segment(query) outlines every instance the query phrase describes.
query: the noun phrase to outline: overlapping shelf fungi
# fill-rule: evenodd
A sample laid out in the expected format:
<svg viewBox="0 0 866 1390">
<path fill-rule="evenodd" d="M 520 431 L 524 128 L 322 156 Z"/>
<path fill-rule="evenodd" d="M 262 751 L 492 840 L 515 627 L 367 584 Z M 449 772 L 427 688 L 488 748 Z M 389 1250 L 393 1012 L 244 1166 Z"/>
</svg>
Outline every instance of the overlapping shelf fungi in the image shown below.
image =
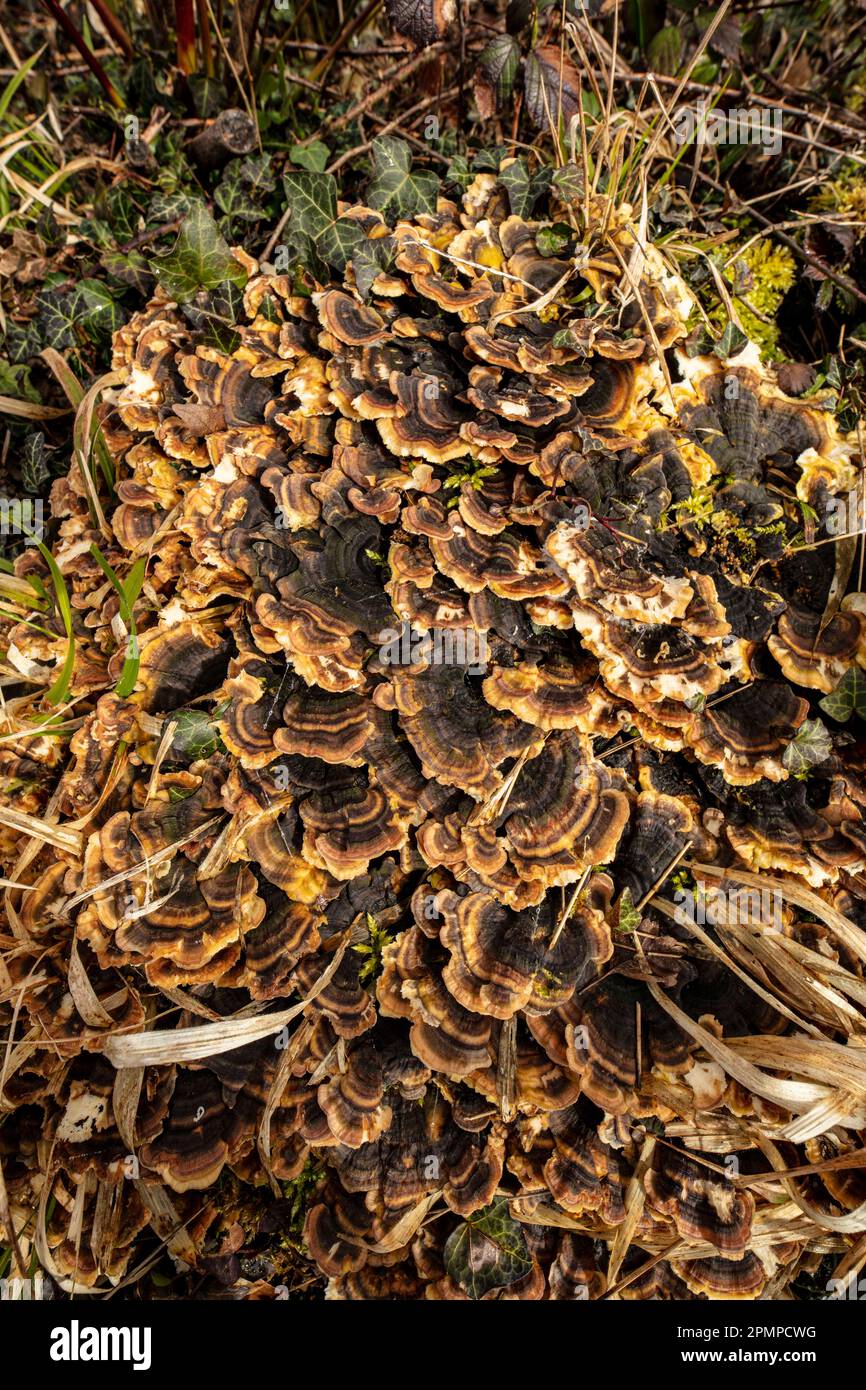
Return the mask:
<svg viewBox="0 0 866 1390">
<path fill-rule="evenodd" d="M 850 594 L 851 542 L 819 543 L 857 481 L 856 450 L 799 368 L 765 368 L 750 344 L 732 359 L 688 353 L 692 295 L 625 209 L 592 202 L 580 238 L 559 232 L 558 255 L 540 230 L 574 215 L 553 187 L 542 223 L 515 217 L 495 173 L 477 174 L 461 198 L 389 228 L 369 207 L 341 209 L 366 237 L 341 280 L 311 294 L 233 252 L 247 277 L 235 340 L 218 348 L 162 290 L 115 338 L 119 383 L 102 410 L 117 481 L 105 536 L 77 468 L 53 488 L 54 553 L 70 592 L 77 654 L 70 692 L 84 716 L 64 763 L 57 738 L 2 741 L 10 807 L 52 822 L 48 842 L 4 831 L 11 925 L 4 1009 L 17 1041 L 4 1067 L 2 1148 L 13 1208 L 37 1211 L 40 1259 L 66 1289 L 105 1287 L 135 1264 L 138 1234 L 151 1226 L 189 1266 L 199 1263 L 223 1220 L 227 1172 L 264 1195 L 305 1174 L 312 1194 L 303 1238 L 333 1297 L 438 1298 L 752 1297 L 780 1290 L 860 1238 L 866 1182 L 827 1160 L 862 1146 L 865 916 L 862 758 L 846 716 L 860 699 L 866 625 L 861 594 Z M 128 654 L 117 592 L 88 548 L 95 541 L 116 575 L 148 557 L 134 613 L 140 659 L 131 694 L 115 691 Z M 63 661 L 65 636 L 7 623 L 4 643 L 25 674 Z M 752 1183 L 748 1175 L 811 1165 L 819 1172 Z M 41 552 L 27 549 L 18 571 L 41 572 Z"/>
</svg>

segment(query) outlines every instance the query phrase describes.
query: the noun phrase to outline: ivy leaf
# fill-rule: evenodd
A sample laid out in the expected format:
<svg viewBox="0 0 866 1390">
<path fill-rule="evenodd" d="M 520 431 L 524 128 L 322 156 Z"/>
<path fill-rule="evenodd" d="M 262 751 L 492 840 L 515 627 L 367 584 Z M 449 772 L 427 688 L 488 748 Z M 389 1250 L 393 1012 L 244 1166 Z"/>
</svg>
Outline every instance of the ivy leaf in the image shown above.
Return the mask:
<svg viewBox="0 0 866 1390">
<path fill-rule="evenodd" d="M 29 433 L 22 446 L 21 457 L 21 478 L 24 491 L 33 495 L 39 495 L 51 478 L 50 470 L 45 460 L 45 435 L 40 431 Z"/>
<path fill-rule="evenodd" d="M 473 1299 L 477 1300 L 490 1290 L 509 1286 L 530 1272 L 532 1263 L 523 1229 L 509 1214 L 507 1198 L 501 1197 L 485 1208 L 471 1216 L 454 1230 L 446 1242 L 444 1253 L 445 1267 L 451 1278 Z"/>
<path fill-rule="evenodd" d="M 467 158 L 462 155 L 455 155 L 452 159 L 446 172 L 446 181 L 456 183 L 465 189 L 473 181 Z"/>
<path fill-rule="evenodd" d="M 633 933 L 640 923 L 642 916 L 641 912 L 634 904 L 630 888 L 626 887 L 620 897 L 618 909 L 618 920 L 617 931 L 624 933 Z"/>
<path fill-rule="evenodd" d="M 291 208 L 291 226 L 314 240 L 337 219 L 337 192 L 336 181 L 332 175 L 310 171 L 298 172 L 288 170 L 283 172 L 283 183 L 288 203 Z"/>
<path fill-rule="evenodd" d="M 508 195 L 511 213 L 516 216 L 525 217 L 529 215 L 532 203 L 529 171 L 524 161 L 518 158 L 508 165 L 500 172 L 499 181 L 505 188 Z"/>
<path fill-rule="evenodd" d="M 704 708 L 706 704 L 706 694 L 699 691 L 685 701 L 686 706 L 690 711 L 697 712 L 701 712 Z"/>
<path fill-rule="evenodd" d="M 310 253 L 314 250 L 324 261 L 343 272 L 355 247 L 364 237 L 362 227 L 351 219 L 337 217 L 337 185 L 334 176 L 316 172 L 284 170 L 283 181 L 287 199 L 292 211 L 290 225 L 294 247 L 300 259 L 321 279 L 314 259 Z"/>
<path fill-rule="evenodd" d="M 194 200 L 180 190 L 158 192 L 149 202 L 146 214 L 146 223 L 148 228 L 159 226 L 169 223 L 189 214 L 194 205 Z"/>
<path fill-rule="evenodd" d="M 820 719 L 804 721 L 794 739 L 787 746 L 782 757 L 783 766 L 793 774 L 804 773 L 826 761 L 831 756 L 833 749 L 830 734 Z"/>
<path fill-rule="evenodd" d="M 363 228 L 354 219 L 339 217 L 316 238 L 317 249 L 325 261 L 339 271 L 344 271 L 357 246 L 366 239 Z"/>
<path fill-rule="evenodd" d="M 526 106 L 532 121 L 538 129 L 548 129 L 550 121 L 557 130 L 561 121 L 567 129 L 571 119 L 579 113 L 578 93 L 581 85 L 575 65 L 562 53 L 558 44 L 541 45 L 527 56 L 524 68 L 524 87 Z"/>
<path fill-rule="evenodd" d="M 184 317 L 202 334 L 202 340 L 205 345 L 214 347 L 228 355 L 234 352 L 240 342 L 240 336 L 233 327 L 240 316 L 243 304 L 243 288 L 232 281 L 225 281 L 209 293 L 200 292 L 193 301 L 183 306 Z"/>
<path fill-rule="evenodd" d="M 60 352 L 77 344 L 76 327 L 76 299 L 74 295 L 47 288 L 36 295 L 36 301 L 39 311 L 39 328 L 41 335 L 41 347 L 51 346 Z"/>
<path fill-rule="evenodd" d="M 828 716 L 841 723 L 847 722 L 851 714 L 855 713 L 861 718 L 866 718 L 866 674 L 856 664 L 847 670 L 833 691 L 819 701 L 819 706 Z"/>
<path fill-rule="evenodd" d="M 483 172 L 487 171 L 498 172 L 502 161 L 509 152 L 507 146 L 497 146 L 489 149 L 480 149 L 473 155 L 472 164 L 472 172 Z"/>
<path fill-rule="evenodd" d="M 506 102 L 512 91 L 519 67 L 520 50 L 516 40 L 509 34 L 502 34 L 493 39 L 484 49 L 479 58 L 479 68 L 484 79 L 488 83 L 494 94 L 497 106 L 500 107 Z"/>
<path fill-rule="evenodd" d="M 556 223 L 543 226 L 536 232 L 536 243 L 539 253 L 545 257 L 556 256 L 565 250 L 574 236 L 573 228 L 563 223 Z"/>
<path fill-rule="evenodd" d="M 203 758 L 207 758 L 218 752 L 225 752 L 214 716 L 203 710 L 191 708 L 173 711 L 169 718 L 177 724 L 171 745 L 169 757 L 173 762 L 190 762 Z"/>
<path fill-rule="evenodd" d="M 718 359 L 726 359 L 737 355 L 748 342 L 747 335 L 730 319 L 721 338 L 715 345 L 713 350 Z"/>
<path fill-rule="evenodd" d="M 229 220 L 238 219 L 245 221 L 256 221 L 264 215 L 264 209 L 253 199 L 248 181 L 244 176 L 243 161 L 236 158 L 227 165 L 222 179 L 214 191 L 214 202 L 226 215 Z"/>
<path fill-rule="evenodd" d="M 432 172 L 424 170 L 412 172 L 410 148 L 406 142 L 392 137 L 378 137 L 372 144 L 374 175 L 368 187 L 366 199 L 369 206 L 382 213 L 386 219 L 411 217 L 420 212 L 435 213 L 440 180 Z"/>
<path fill-rule="evenodd" d="M 94 279 L 85 279 L 79 284 L 75 296 L 78 308 L 77 321 L 88 329 L 112 334 L 119 325 L 122 316 L 120 307 L 104 283 Z"/>
<path fill-rule="evenodd" d="M 201 203 L 195 203 L 181 226 L 175 246 L 168 254 L 152 258 L 150 265 L 159 282 L 171 297 L 182 303 L 192 299 L 199 289 L 214 289 L 228 279 L 244 285 L 248 275 L 232 255 L 212 216 Z"/>
<path fill-rule="evenodd" d="M 136 251 L 124 253 L 108 248 L 100 257 L 100 263 L 110 277 L 121 285 L 135 289 L 145 294 L 153 283 L 153 278 L 146 259 L 142 253 Z"/>
<path fill-rule="evenodd" d="M 290 148 L 290 158 L 293 164 L 314 172 L 323 172 L 330 161 L 331 153 L 328 146 L 320 140 L 316 139 L 305 145 L 296 144 Z"/>
<path fill-rule="evenodd" d="M 576 164 L 569 162 L 561 168 L 554 170 L 552 176 L 551 181 L 564 201 L 575 201 L 584 194 L 584 184 L 583 173 Z"/>
<path fill-rule="evenodd" d="M 701 323 L 687 337 L 684 344 L 686 355 L 690 358 L 707 355 L 713 353 L 717 345 L 715 340 L 708 330 L 705 324 Z"/>
<path fill-rule="evenodd" d="M 394 258 L 394 241 L 392 237 L 365 238 L 355 249 L 352 258 L 352 263 L 357 289 L 365 300 L 369 297 L 373 283 L 377 275 L 390 269 Z"/>
<path fill-rule="evenodd" d="M 29 400 L 37 404 L 41 399 L 39 393 L 33 385 L 30 379 L 30 369 L 22 364 L 13 365 L 8 361 L 0 359 L 0 394 Z"/>
<path fill-rule="evenodd" d="M 200 73 L 189 75 L 187 82 L 196 114 L 203 120 L 216 116 L 223 110 L 228 100 L 226 91 L 222 82 L 215 78 Z"/>
</svg>

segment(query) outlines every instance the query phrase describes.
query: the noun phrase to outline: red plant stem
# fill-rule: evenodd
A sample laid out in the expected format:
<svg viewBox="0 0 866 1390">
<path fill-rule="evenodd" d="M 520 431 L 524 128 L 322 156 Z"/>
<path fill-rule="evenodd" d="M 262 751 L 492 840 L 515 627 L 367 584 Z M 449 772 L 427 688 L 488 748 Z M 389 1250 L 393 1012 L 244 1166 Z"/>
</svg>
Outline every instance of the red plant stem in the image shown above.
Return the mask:
<svg viewBox="0 0 866 1390">
<path fill-rule="evenodd" d="M 183 74 L 190 75 L 195 71 L 196 61 L 195 28 L 195 17 L 194 0 L 175 0 L 175 9 L 177 44 L 177 64 Z"/>
<path fill-rule="evenodd" d="M 106 0 L 89 0 L 99 15 L 107 31 L 128 60 L 132 61 L 134 57 L 133 45 L 125 28 Z"/>
<path fill-rule="evenodd" d="M 214 75 L 213 51 L 211 40 L 208 0 L 196 0 L 198 19 L 198 24 L 204 70 L 209 78 Z"/>
<path fill-rule="evenodd" d="M 102 87 L 109 101 L 116 109 L 125 110 L 127 105 L 110 80 L 100 62 L 89 48 L 73 22 L 61 7 L 57 0 L 42 0 L 42 2 L 73 44 L 92 73 Z"/>
</svg>

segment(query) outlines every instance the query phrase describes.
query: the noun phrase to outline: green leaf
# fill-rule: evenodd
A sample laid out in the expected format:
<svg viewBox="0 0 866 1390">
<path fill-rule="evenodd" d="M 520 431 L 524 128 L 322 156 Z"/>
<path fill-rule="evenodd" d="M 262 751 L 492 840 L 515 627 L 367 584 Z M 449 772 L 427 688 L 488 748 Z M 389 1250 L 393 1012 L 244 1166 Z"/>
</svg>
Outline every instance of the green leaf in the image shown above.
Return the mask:
<svg viewBox="0 0 866 1390">
<path fill-rule="evenodd" d="M 856 664 L 847 670 L 833 691 L 819 701 L 819 706 L 828 716 L 841 723 L 847 722 L 851 714 L 855 713 L 861 718 L 866 718 L 866 674 Z"/>
<path fill-rule="evenodd" d="M 51 474 L 45 459 L 45 435 L 40 431 L 29 433 L 22 446 L 21 461 L 21 480 L 25 492 L 35 495 L 41 493 L 50 480 Z"/>
<path fill-rule="evenodd" d="M 500 1197 L 487 1207 L 471 1216 L 454 1230 L 445 1244 L 444 1257 L 447 1274 L 473 1299 L 479 1299 L 490 1290 L 507 1287 L 528 1274 L 532 1268 L 532 1261 L 522 1227 L 510 1216 L 507 1198 Z"/>
<path fill-rule="evenodd" d="M 319 279 L 323 277 L 312 251 L 336 269 L 343 271 L 355 248 L 365 235 L 359 223 L 337 215 L 337 185 L 334 176 L 317 172 L 284 170 L 283 180 L 287 201 L 291 209 L 289 244 L 291 250 Z"/>
<path fill-rule="evenodd" d="M 465 189 L 472 181 L 473 176 L 466 157 L 458 154 L 453 157 L 446 172 L 446 181 L 456 183 Z"/>
<path fill-rule="evenodd" d="M 189 214 L 195 204 L 193 199 L 187 194 L 179 190 L 160 192 L 154 195 L 147 207 L 146 220 L 148 228 L 158 227 Z"/>
<path fill-rule="evenodd" d="M 78 340 L 75 329 L 76 323 L 76 299 L 74 295 L 47 288 L 36 296 L 36 302 L 39 312 L 39 328 L 41 340 L 40 346 L 44 348 L 49 346 L 60 352 L 76 345 Z"/>
<path fill-rule="evenodd" d="M 125 582 L 121 582 L 115 572 L 106 560 L 96 544 L 92 543 L 89 550 L 119 597 L 119 614 L 128 632 L 127 652 L 121 674 L 114 692 L 120 698 L 128 698 L 134 689 L 138 676 L 140 661 L 140 652 L 133 610 L 143 584 L 148 557 L 140 557 L 133 566 Z"/>
<path fill-rule="evenodd" d="M 487 171 L 498 172 L 502 161 L 509 153 L 508 147 L 503 145 L 487 149 L 482 148 L 474 153 L 471 167 L 474 172 L 483 172 Z"/>
<path fill-rule="evenodd" d="M 337 219 L 316 238 L 316 248 L 327 263 L 340 271 L 344 271 L 356 248 L 366 237 L 364 230 L 358 222 L 352 219 L 341 217 Z"/>
<path fill-rule="evenodd" d="M 266 197 L 275 188 L 275 179 L 269 154 L 231 160 L 224 170 L 222 179 L 214 191 L 214 201 L 230 220 L 255 221 L 267 215 Z"/>
<path fill-rule="evenodd" d="M 694 712 L 699 712 L 703 710 L 706 704 L 706 694 L 700 691 L 688 698 L 685 702 L 687 708 Z"/>
<path fill-rule="evenodd" d="M 435 213 L 440 181 L 432 172 L 424 170 L 412 172 L 410 150 L 407 142 L 391 137 L 378 137 L 372 144 L 374 175 L 367 189 L 366 200 L 370 207 L 382 213 L 387 221 L 411 217 L 421 212 Z"/>
<path fill-rule="evenodd" d="M 553 172 L 551 181 L 564 201 L 573 201 L 579 199 L 584 194 L 584 182 L 582 170 L 575 164 L 570 162 Z"/>
<path fill-rule="evenodd" d="M 505 188 L 508 194 L 511 212 L 522 217 L 529 217 L 538 200 L 550 187 L 552 171 L 548 168 L 543 167 L 530 176 L 524 159 L 515 159 L 503 167 L 499 174 L 499 181 Z"/>
<path fill-rule="evenodd" d="M 141 252 L 136 251 L 124 253 L 108 248 L 100 257 L 100 263 L 110 278 L 125 287 L 130 287 L 145 294 L 153 283 L 153 277 L 145 257 Z"/>
<path fill-rule="evenodd" d="M 682 60 L 683 42 L 681 31 L 673 26 L 666 26 L 655 35 L 650 42 L 647 51 L 647 56 L 650 66 L 657 72 L 663 75 L 672 76 L 678 72 Z"/>
<path fill-rule="evenodd" d="M 48 567 L 54 591 L 55 601 L 60 613 L 67 639 L 67 648 L 62 668 L 45 697 L 48 703 L 53 705 L 65 702 L 70 689 L 75 662 L 75 643 L 71 603 L 62 573 L 51 552 L 40 540 L 33 536 L 33 540 L 43 557 Z"/>
<path fill-rule="evenodd" d="M 368 299 L 374 280 L 378 274 L 389 270 L 392 266 L 395 252 L 393 237 L 378 237 L 364 240 L 357 245 L 352 256 L 352 263 L 357 289 L 364 299 Z"/>
<path fill-rule="evenodd" d="M 242 176 L 240 161 L 234 160 L 227 168 L 222 180 L 214 191 L 214 201 L 229 221 L 236 219 L 244 221 L 257 221 L 265 214 L 265 209 L 257 205 L 251 196 Z"/>
<path fill-rule="evenodd" d="M 820 719 L 804 721 L 796 736 L 787 746 L 782 757 L 783 766 L 792 774 L 807 773 L 812 768 L 826 761 L 831 755 L 833 750 L 832 741 L 828 731 Z"/>
<path fill-rule="evenodd" d="M 0 359 L 0 394 L 39 403 L 41 399 L 39 393 L 33 385 L 30 379 L 30 369 L 24 364 L 13 364 L 8 361 Z"/>
<path fill-rule="evenodd" d="M 77 322 L 88 329 L 112 334 L 119 325 L 124 314 L 104 282 L 93 279 L 84 279 L 77 288 L 75 297 L 77 311 L 76 316 Z"/>
<path fill-rule="evenodd" d="M 502 34 L 493 39 L 484 49 L 479 58 L 479 67 L 484 78 L 493 90 L 499 107 L 506 102 L 512 91 L 519 67 L 520 51 L 516 40 L 509 34 Z"/>
<path fill-rule="evenodd" d="M 219 114 L 226 106 L 228 99 L 224 84 L 214 77 L 198 73 L 188 77 L 187 82 L 193 101 L 196 113 L 201 119 L 206 120 Z"/>
<path fill-rule="evenodd" d="M 192 762 L 198 759 L 211 757 L 214 752 L 225 752 L 214 716 L 203 710 L 191 708 L 173 711 L 169 718 L 178 724 L 171 743 L 170 756 L 172 761 Z"/>
<path fill-rule="evenodd" d="M 288 205 L 291 209 L 291 227 L 301 231 L 313 241 L 337 219 L 337 187 L 335 178 L 331 175 L 309 171 L 299 172 L 289 170 L 283 172 L 283 183 Z"/>
<path fill-rule="evenodd" d="M 642 915 L 640 911 L 634 904 L 630 888 L 625 887 L 619 901 L 617 931 L 624 933 L 630 933 L 636 930 L 641 921 Z"/>
<path fill-rule="evenodd" d="M 293 164 L 314 172 L 323 172 L 330 160 L 331 154 L 328 146 L 320 140 L 316 139 L 305 145 L 296 144 L 290 148 L 290 158 Z"/>
<path fill-rule="evenodd" d="M 527 217 L 531 211 L 532 201 L 529 172 L 524 161 L 518 158 L 501 170 L 499 177 L 500 183 L 504 186 L 508 195 L 511 213 L 520 217 Z"/>
<path fill-rule="evenodd" d="M 182 303 L 188 301 L 201 289 L 212 289 L 228 279 L 240 284 L 246 283 L 247 274 L 231 254 L 228 246 L 218 230 L 215 220 L 201 203 L 195 203 L 181 226 L 175 246 L 167 255 L 151 258 L 150 265 L 159 282 L 171 297 Z"/>
<path fill-rule="evenodd" d="M 556 223 L 543 226 L 536 232 L 536 243 L 538 251 L 543 257 L 556 256 L 565 250 L 574 236 L 573 228 L 563 223 Z"/>
<path fill-rule="evenodd" d="M 721 359 L 726 359 L 737 355 L 747 343 L 748 339 L 746 334 L 731 321 L 728 322 L 721 338 L 715 345 L 714 350 L 715 355 Z"/>
</svg>

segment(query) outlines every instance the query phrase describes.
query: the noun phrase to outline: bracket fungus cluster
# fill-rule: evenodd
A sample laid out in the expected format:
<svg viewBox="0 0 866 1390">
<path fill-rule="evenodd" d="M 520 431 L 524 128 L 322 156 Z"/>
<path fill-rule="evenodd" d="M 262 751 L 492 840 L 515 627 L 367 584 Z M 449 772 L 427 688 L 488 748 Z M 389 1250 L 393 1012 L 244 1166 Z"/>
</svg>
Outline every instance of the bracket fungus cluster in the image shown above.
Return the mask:
<svg viewBox="0 0 866 1390">
<path fill-rule="evenodd" d="M 627 208 L 590 204 L 588 235 L 550 257 L 538 223 L 513 215 L 495 174 L 482 173 L 462 197 L 392 226 L 367 206 L 340 209 L 380 253 L 372 282 L 349 261 L 341 281 L 305 292 L 235 251 L 246 279 L 241 320 L 221 344 L 163 291 L 115 335 L 114 384 L 99 408 L 117 493 L 103 510 L 77 466 L 53 487 L 54 556 L 67 584 L 76 657 L 69 691 L 69 758 L 49 731 L 24 730 L 28 680 L 63 663 L 69 638 L 59 617 L 35 627 L 0 617 L 3 644 L 25 690 L 8 701 L 0 752 L 6 937 L 0 1003 L 9 1044 L 0 1073 L 0 1151 L 10 1207 L 48 1273 L 69 1293 L 110 1288 L 161 1240 L 179 1267 L 212 1274 L 236 1218 L 249 1250 L 231 1267 L 238 1296 L 267 1296 L 284 1274 L 257 1224 L 232 1215 L 304 1178 L 309 1195 L 301 1248 L 334 1299 L 726 1299 L 778 1294 L 866 1231 L 866 1187 L 840 1164 L 866 1130 L 866 836 L 861 745 L 817 703 L 866 666 L 866 606 L 849 588 L 850 549 L 827 529 L 833 502 L 857 483 L 856 449 L 820 395 L 793 397 L 750 344 L 733 359 L 689 354 L 693 297 Z M 145 561 L 130 612 L 91 547 L 115 575 Z M 44 573 L 42 552 L 28 548 L 15 564 L 22 579 Z M 547 215 L 570 224 L 554 186 Z M 722 885 L 729 912 L 702 909 Z"/>
</svg>

